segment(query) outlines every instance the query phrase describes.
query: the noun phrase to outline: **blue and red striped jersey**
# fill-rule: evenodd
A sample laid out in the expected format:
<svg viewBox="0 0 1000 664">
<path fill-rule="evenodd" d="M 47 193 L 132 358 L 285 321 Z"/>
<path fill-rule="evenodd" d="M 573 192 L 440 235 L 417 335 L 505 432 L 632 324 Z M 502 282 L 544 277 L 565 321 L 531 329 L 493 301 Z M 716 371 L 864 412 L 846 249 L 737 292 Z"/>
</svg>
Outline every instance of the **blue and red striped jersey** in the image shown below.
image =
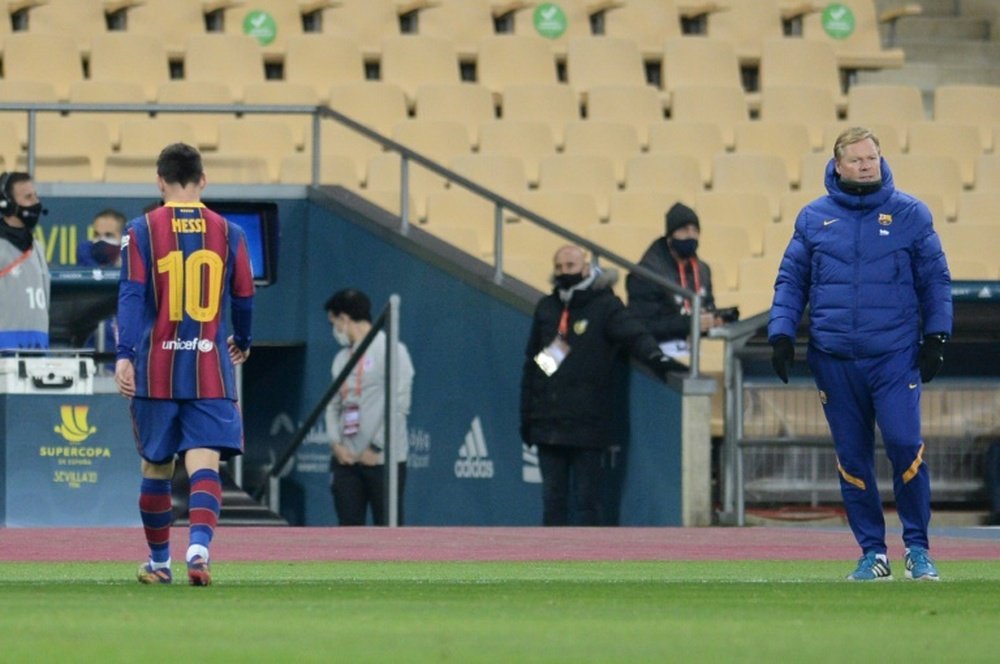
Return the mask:
<svg viewBox="0 0 1000 664">
<path fill-rule="evenodd" d="M 250 309 L 255 286 L 244 231 L 200 203 L 169 203 L 129 222 L 122 246 L 122 267 L 118 309 L 119 327 L 118 357 L 132 359 L 136 370 L 136 396 L 157 399 L 237 399 L 233 367 L 227 350 L 224 312 L 230 307 L 236 343 L 243 349 L 250 347 Z"/>
</svg>

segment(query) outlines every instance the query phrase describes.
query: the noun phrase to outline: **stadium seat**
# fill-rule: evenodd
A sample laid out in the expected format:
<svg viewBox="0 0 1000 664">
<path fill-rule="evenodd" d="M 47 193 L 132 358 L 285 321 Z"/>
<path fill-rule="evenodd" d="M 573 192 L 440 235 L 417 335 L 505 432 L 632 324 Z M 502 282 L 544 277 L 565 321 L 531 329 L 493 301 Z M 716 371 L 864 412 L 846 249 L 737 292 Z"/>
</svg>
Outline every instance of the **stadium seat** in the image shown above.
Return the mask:
<svg viewBox="0 0 1000 664">
<path fill-rule="evenodd" d="M 557 4 L 565 19 L 565 23 L 560 23 L 557 16 L 541 15 L 542 11 L 552 14 L 552 6 L 544 7 L 529 3 L 515 12 L 512 17 L 514 34 L 536 36 L 540 35 L 550 41 L 554 52 L 560 58 L 566 57 L 569 40 L 579 37 L 590 37 L 593 33 L 592 21 L 613 3 L 603 1 L 593 2 L 589 0 L 560 0 Z"/>
<path fill-rule="evenodd" d="M 931 213 L 933 222 L 936 226 L 954 222 L 955 218 L 949 218 L 946 210 L 945 197 L 938 192 L 932 191 L 924 191 L 917 189 L 907 189 L 906 192 L 914 196 L 924 203 Z"/>
<path fill-rule="evenodd" d="M 203 165 L 207 180 L 215 184 L 261 184 L 271 182 L 271 174 L 266 158 L 243 155 L 231 155 L 209 152 L 202 154 Z"/>
<path fill-rule="evenodd" d="M 565 133 L 565 143 L 563 152 L 568 155 L 575 154 L 585 155 L 590 154 L 604 155 L 612 159 L 615 181 L 619 186 L 625 181 L 625 164 L 627 160 L 641 153 L 641 146 L 637 132 L 631 124 L 589 119 L 568 122 L 564 129 Z"/>
<path fill-rule="evenodd" d="M 265 60 L 269 62 L 282 62 L 285 55 L 290 38 L 305 34 L 304 26 L 306 18 L 335 3 L 331 2 L 290 2 L 286 0 L 255 0 L 250 3 L 236 3 L 226 6 L 222 11 L 223 30 L 226 34 L 247 35 L 255 39 L 259 45 Z"/>
<path fill-rule="evenodd" d="M 728 224 L 712 219 L 710 227 L 702 216 L 702 230 L 699 241 L 699 256 L 711 265 L 720 278 L 713 279 L 714 288 L 718 290 L 737 290 L 738 266 L 741 259 L 752 255 L 750 231 L 737 219 Z"/>
<path fill-rule="evenodd" d="M 401 87 L 406 95 L 408 105 L 412 108 L 415 102 L 416 92 L 421 85 L 429 83 L 459 83 L 461 79 L 459 63 L 455 49 L 451 42 L 442 38 L 407 34 L 394 37 L 387 37 L 382 41 L 381 64 L 381 80 L 393 83 Z"/>
<path fill-rule="evenodd" d="M 427 198 L 430 193 L 445 190 L 447 179 L 411 161 L 408 166 L 408 189 L 411 202 L 410 215 L 411 224 L 416 221 L 423 222 L 427 217 Z M 401 174 L 401 159 L 399 154 L 393 151 L 375 155 L 369 159 L 365 187 L 366 192 L 394 192 L 398 201 L 402 185 Z"/>
<path fill-rule="evenodd" d="M 986 224 L 1000 224 L 1000 188 L 988 191 L 964 191 L 959 194 L 957 220 L 961 223 Z"/>
<path fill-rule="evenodd" d="M 502 92 L 507 86 L 515 84 L 538 84 L 549 85 L 558 83 L 557 67 L 551 47 L 547 40 L 537 36 L 504 34 L 499 34 L 479 39 L 476 66 L 477 81 L 488 88 L 494 95 L 495 102 L 501 104 Z"/>
<path fill-rule="evenodd" d="M 287 123 L 280 119 L 257 116 L 246 116 L 239 118 L 229 118 L 221 119 L 218 125 L 219 137 L 217 153 L 225 156 L 263 158 L 267 165 L 268 177 L 264 182 L 277 182 L 283 157 L 295 153 L 295 141 L 292 130 Z"/>
<path fill-rule="evenodd" d="M 763 258 L 774 258 L 780 261 L 793 235 L 796 218 L 804 205 L 818 196 L 812 196 L 809 200 L 795 208 L 794 206 L 789 209 L 792 216 L 785 218 L 779 223 L 769 225 L 764 228 L 763 237 Z M 794 192 L 788 195 L 793 195 L 799 192 Z"/>
<path fill-rule="evenodd" d="M 44 34 L 33 32 L 15 32 L 5 38 L 3 46 L 3 72 L 5 81 L 44 81 L 52 85 L 59 101 L 68 101 L 70 84 L 84 79 L 82 59 L 75 38 L 67 35 Z"/>
<path fill-rule="evenodd" d="M 476 183 L 507 198 L 514 200 L 528 191 L 527 173 L 523 159 L 513 154 L 492 154 L 474 153 L 454 157 L 447 163 L 450 169 Z M 460 185 L 452 184 L 451 189 L 466 191 Z"/>
<path fill-rule="evenodd" d="M 885 156 L 890 156 L 904 153 L 904 142 L 906 138 L 906 127 L 898 127 L 888 123 L 870 122 L 863 122 L 840 121 L 824 125 L 823 130 L 824 139 L 822 151 L 831 154 L 837 138 L 843 131 L 859 125 L 867 128 L 873 132 L 879 141 L 881 153 Z"/>
<path fill-rule="evenodd" d="M 1000 152 L 994 151 L 993 153 L 981 155 L 977 158 L 976 165 L 976 187 L 977 191 L 1000 191 Z M 998 128 L 994 145 L 1000 145 L 1000 128 Z"/>
<path fill-rule="evenodd" d="M 913 195 L 924 194 L 937 194 L 942 196 L 946 218 L 953 221 L 957 216 L 958 198 L 963 188 L 960 167 L 955 159 L 945 156 L 925 154 L 902 154 L 893 156 L 889 162 L 894 178 L 896 188 Z"/>
<path fill-rule="evenodd" d="M 972 85 L 944 84 L 934 89 L 934 119 L 937 121 L 972 124 L 978 126 L 981 136 L 981 142 L 986 151 L 998 151 L 997 144 L 994 143 L 993 128 L 1000 120 L 1000 85 Z"/>
<path fill-rule="evenodd" d="M 838 26 L 832 17 L 826 16 L 836 27 L 848 28 L 831 35 L 824 26 L 824 14 L 814 13 L 804 17 L 802 28 L 802 38 L 826 42 L 832 46 L 837 57 L 840 67 L 847 70 L 868 69 L 901 68 L 904 62 L 904 51 L 900 48 L 883 48 L 879 23 L 893 21 L 904 15 L 920 14 L 919 6 L 905 5 L 883 14 L 881 18 L 877 15 L 874 0 L 839 0 L 841 5 L 845 7 L 851 12 L 853 20 L 849 22 L 845 20 Z"/>
<path fill-rule="evenodd" d="M 419 2 L 409 3 L 405 7 L 392 0 L 338 0 L 322 11 L 321 17 L 322 33 L 352 38 L 357 41 L 367 62 L 376 62 L 381 55 L 383 39 L 401 35 L 400 21 L 401 14 L 413 9 L 417 9 L 427 4 Z"/>
<path fill-rule="evenodd" d="M 995 281 L 997 275 L 995 270 L 991 270 L 990 266 L 987 262 L 973 259 L 962 258 L 954 260 L 948 260 L 948 267 L 952 280 Z"/>
<path fill-rule="evenodd" d="M 238 102 L 243 100 L 244 85 L 265 82 L 265 72 L 262 54 L 256 41 L 250 36 L 212 33 L 192 35 L 188 40 L 184 60 L 185 80 L 190 81 L 220 82 L 230 87 L 232 98 Z"/>
<path fill-rule="evenodd" d="M 104 182 L 115 183 L 149 184 L 151 191 L 155 191 L 156 181 L 156 165 L 157 157 L 153 155 L 138 155 L 114 153 L 107 156 L 105 163 Z"/>
<path fill-rule="evenodd" d="M 901 147 L 905 150 L 907 146 L 907 128 L 912 124 L 927 119 L 922 94 L 918 86 L 906 84 L 858 84 L 851 87 L 847 94 L 847 119 L 851 124 L 869 126 L 873 123 L 895 127 Z"/>
<path fill-rule="evenodd" d="M 464 125 L 456 121 L 440 120 L 423 120 L 418 118 L 400 121 L 393 127 L 391 138 L 397 142 L 443 166 L 450 162 L 452 158 L 471 153 L 471 145 Z"/>
<path fill-rule="evenodd" d="M 583 229 L 583 237 L 633 263 L 638 263 L 651 242 L 659 237 L 656 232 L 644 225 L 631 226 L 627 224 L 596 224 Z M 621 292 L 623 284 L 619 283 L 619 292 Z"/>
<path fill-rule="evenodd" d="M 244 87 L 244 102 L 246 106 L 298 105 L 315 107 L 320 104 L 314 87 L 310 85 L 275 79 L 269 79 L 264 82 L 248 84 Z M 313 115 L 305 114 L 277 113 L 269 113 L 265 115 L 253 114 L 257 117 L 264 117 L 281 121 L 291 129 L 296 149 L 300 150 L 305 148 L 311 140 Z"/>
<path fill-rule="evenodd" d="M 760 87 L 762 91 L 774 85 L 814 85 L 829 90 L 839 110 L 843 110 L 848 103 L 844 93 L 837 59 L 832 47 L 824 42 L 800 39 L 777 38 L 765 40 L 762 45 L 760 65 Z"/>
<path fill-rule="evenodd" d="M 635 128 L 642 147 L 647 149 L 649 141 L 649 126 L 665 121 L 662 102 L 657 90 L 649 85 L 610 84 L 594 86 L 589 90 L 587 104 L 587 120 L 622 122 L 630 124 Z"/>
<path fill-rule="evenodd" d="M 796 86 L 773 85 L 760 93 L 759 117 L 761 121 L 772 122 L 794 122 L 804 124 L 808 130 L 811 146 L 813 150 L 825 149 L 823 130 L 826 125 L 838 121 L 837 106 L 828 89 L 809 85 Z"/>
<path fill-rule="evenodd" d="M 702 191 L 702 180 L 698 158 L 691 154 L 652 152 L 631 157 L 625 164 L 625 179 L 624 183 L 626 191 L 665 191 L 675 195 L 689 206 L 693 204 L 694 197 Z"/>
<path fill-rule="evenodd" d="M 610 194 L 617 189 L 613 161 L 610 157 L 599 154 L 558 154 L 542 158 L 539 167 L 540 171 L 538 187 L 539 192 L 569 192 L 586 194 L 594 198 L 600 220 L 608 219 Z"/>
<path fill-rule="evenodd" d="M 0 102 L 10 103 L 23 102 L 40 102 L 55 103 L 59 101 L 55 86 L 47 81 L 39 80 L 13 80 L 0 79 Z M 27 113 L 23 111 L 0 111 L 0 120 L 12 123 L 15 127 L 20 143 L 25 146 L 27 139 Z"/>
<path fill-rule="evenodd" d="M 633 41 L 605 36 L 574 37 L 567 42 L 566 70 L 566 80 L 581 96 L 581 101 L 585 102 L 587 94 L 591 88 L 598 85 L 617 84 L 642 85 L 646 83 L 645 67 L 639 50 Z"/>
<path fill-rule="evenodd" d="M 763 42 L 770 39 L 780 39 L 784 37 L 783 21 L 802 14 L 803 8 L 786 12 L 778 0 L 744 0 L 728 3 L 725 11 L 712 12 L 707 16 L 706 27 L 707 35 L 712 38 L 725 40 L 731 43 L 741 63 L 750 67 L 755 67 L 760 64 Z"/>
<path fill-rule="evenodd" d="M 38 118 L 35 151 L 36 164 L 35 178 L 40 181 L 76 181 L 91 182 L 104 180 L 105 158 L 111 153 L 111 138 L 107 127 L 101 121 L 78 116 L 61 117 L 42 113 Z M 26 170 L 26 156 L 19 156 L 16 165 L 18 170 Z"/>
<path fill-rule="evenodd" d="M 415 117 L 422 120 L 444 120 L 458 122 L 465 127 L 470 145 L 474 148 L 478 146 L 479 138 L 478 131 L 481 124 L 496 119 L 496 111 L 490 91 L 484 86 L 466 81 L 465 83 L 426 83 L 417 88 L 415 100 Z"/>
<path fill-rule="evenodd" d="M 1000 246 L 1000 224 L 993 223 L 985 224 L 960 223 L 935 224 L 935 228 L 941 240 L 942 246 L 946 255 L 949 259 L 962 260 L 989 260 L 993 269 L 996 269 L 998 263 L 995 252 L 984 255 L 983 248 Z"/>
<path fill-rule="evenodd" d="M 662 57 L 663 44 L 668 39 L 680 36 L 682 31 L 681 16 L 675 0 L 630 0 L 610 7 L 604 12 L 604 35 L 633 40 L 637 45 L 644 59 L 648 61 L 659 61 Z"/>
<path fill-rule="evenodd" d="M 436 0 L 417 12 L 417 30 L 418 34 L 447 39 L 454 43 L 459 59 L 464 62 L 472 62 L 476 60 L 480 41 L 495 34 L 494 21 L 494 4 L 492 0 Z"/>
<path fill-rule="evenodd" d="M 73 83 L 69 91 L 69 102 L 83 104 L 139 104 L 143 102 L 144 93 L 142 87 L 139 83 L 119 81 L 87 79 Z M 84 117 L 102 122 L 107 128 L 113 147 L 118 147 L 120 140 L 119 126 L 124 120 L 148 117 L 147 112 L 94 112 L 72 111 L 70 115 Z"/>
<path fill-rule="evenodd" d="M 479 129 L 479 153 L 486 155 L 505 155 L 519 157 L 523 161 L 529 184 L 536 185 L 538 181 L 539 162 L 543 157 L 557 153 L 552 128 L 548 123 L 539 121 L 503 119 L 482 124 Z"/>
<path fill-rule="evenodd" d="M 492 254 L 495 223 L 495 207 L 491 201 L 463 190 L 448 189 L 429 193 L 427 197 L 427 216 L 425 229 L 478 258 L 483 258 Z"/>
<path fill-rule="evenodd" d="M 736 153 L 753 153 L 770 154 L 780 157 L 784 163 L 790 184 L 794 187 L 799 186 L 801 177 L 800 166 L 802 156 L 811 153 L 811 143 L 808 130 L 803 123 L 758 120 L 737 124 L 735 128 Z"/>
<path fill-rule="evenodd" d="M 784 159 L 773 154 L 750 152 L 736 152 L 716 155 L 713 160 L 713 192 L 751 192 L 763 194 L 769 202 L 771 217 L 776 220 L 781 217 L 780 200 L 781 196 L 790 190 L 790 182 Z"/>
<path fill-rule="evenodd" d="M 638 227 L 645 229 L 643 233 L 652 239 L 665 234 L 665 214 L 676 202 L 682 202 L 693 208 L 696 195 L 683 192 L 670 191 L 667 185 L 656 189 L 627 190 L 612 192 L 609 203 L 609 225 L 622 225 L 633 228 Z"/>
<path fill-rule="evenodd" d="M 194 104 L 233 104 L 232 88 L 224 83 L 220 82 L 182 80 L 171 80 L 159 86 L 157 94 L 157 103 L 164 104 L 189 105 Z M 218 141 L 218 121 L 228 115 L 222 113 L 178 112 L 168 115 L 185 121 L 193 127 L 197 140 L 197 145 L 204 149 L 214 149 Z"/>
<path fill-rule="evenodd" d="M 740 290 L 746 290 L 756 292 L 770 292 L 772 296 L 778 270 L 784 251 L 771 254 L 766 253 L 761 257 L 747 257 L 740 260 L 737 267 L 738 271 L 738 285 Z"/>
<path fill-rule="evenodd" d="M 684 122 L 705 122 L 714 123 L 720 128 L 723 144 L 727 148 L 732 148 L 735 143 L 735 125 L 750 119 L 747 103 L 742 90 L 728 86 L 714 86 L 688 85 L 675 88 L 671 100 L 671 116 L 673 120 Z"/>
<path fill-rule="evenodd" d="M 156 157 L 165 146 L 172 143 L 181 142 L 193 145 L 197 144 L 197 137 L 194 128 L 179 115 L 171 114 L 160 114 L 155 117 L 125 120 L 119 125 L 120 137 L 119 154 L 134 156 Z"/>
<path fill-rule="evenodd" d="M 46 0 L 45 2 L 5 3 L 9 5 L 21 4 L 27 13 L 27 32 L 43 35 L 57 35 L 75 40 L 78 54 L 88 54 L 91 46 L 91 37 L 108 32 L 109 5 L 115 4 L 116 10 L 125 9 L 136 2 L 128 1 L 112 3 L 102 0 Z"/>
<path fill-rule="evenodd" d="M 506 120 L 531 121 L 541 121 L 550 125 L 557 148 L 561 148 L 564 143 L 564 127 L 567 122 L 581 119 L 581 113 L 576 91 L 571 87 L 564 84 L 514 84 L 503 89 L 503 100 L 502 117 Z"/>
<path fill-rule="evenodd" d="M 975 186 L 975 162 L 984 151 L 980 136 L 979 128 L 972 124 L 963 124 L 940 121 L 922 121 L 910 125 L 908 129 L 909 154 L 938 154 L 950 156 L 959 163 L 963 184 L 968 188 Z"/>
<path fill-rule="evenodd" d="M 407 117 L 405 95 L 399 86 L 379 81 L 365 81 L 331 85 L 328 95 L 330 108 L 358 122 L 387 137 L 391 134 L 393 127 Z M 368 159 L 384 150 L 380 144 L 335 121 L 326 121 L 321 124 L 321 154 L 338 154 L 352 157 L 357 168 L 359 181 L 364 181 Z"/>
<path fill-rule="evenodd" d="M 118 31 L 101 34 L 95 34 L 92 39 L 89 63 L 89 79 L 96 81 L 118 81 L 138 84 L 142 86 L 142 96 L 132 100 L 132 103 L 150 102 L 155 101 L 158 87 L 170 79 L 170 66 L 166 46 L 159 38 L 149 35 L 143 35 Z"/>
<path fill-rule="evenodd" d="M 744 250 L 746 256 L 760 256 L 763 252 L 764 231 L 767 227 L 774 225 L 769 201 L 765 195 L 751 191 L 714 191 L 700 193 L 695 199 L 695 207 L 701 223 L 701 235 L 702 243 L 715 241 L 715 236 L 719 233 L 715 226 L 726 227 L 737 226 L 746 231 L 746 244 Z"/>
<path fill-rule="evenodd" d="M 332 85 L 344 83 L 357 83 L 365 80 L 365 67 L 361 50 L 357 41 L 351 38 L 309 33 L 293 36 L 288 39 L 284 63 L 284 77 L 287 82 L 312 86 L 320 103 L 329 102 L 329 90 Z"/>
<path fill-rule="evenodd" d="M 743 93 L 740 66 L 733 46 L 726 41 L 707 37 L 675 37 L 665 41 L 663 52 L 662 77 L 661 85 L 671 100 L 675 89 L 682 86 L 705 85 L 724 87 L 731 87 Z"/>
<path fill-rule="evenodd" d="M 22 152 L 21 144 L 16 123 L 6 119 L 0 119 L 0 157 L 3 161 L 3 169 L 6 171 L 12 170 L 17 158 Z"/>
<path fill-rule="evenodd" d="M 527 192 L 517 202 L 530 211 L 559 225 L 581 236 L 584 228 L 600 223 L 600 216 L 595 196 L 588 192 L 558 189 L 545 190 L 541 189 Z M 504 228 L 534 226 L 529 220 L 521 219 Z M 551 268 L 551 258 L 554 248 L 550 249 L 552 242 L 542 242 L 546 248 L 542 251 L 548 254 Z M 526 253 L 525 248 L 511 246 L 506 247 L 515 253 L 522 254 Z M 552 234 L 553 241 L 560 246 L 569 242 Z"/>
<path fill-rule="evenodd" d="M 208 14 L 235 3 L 227 1 L 207 3 L 203 0 L 143 0 L 128 7 L 125 16 L 126 31 L 133 34 L 151 36 L 163 41 L 170 59 L 177 62 L 182 61 L 186 47 L 186 41 L 190 35 L 207 31 Z"/>
<path fill-rule="evenodd" d="M 787 192 L 781 196 L 780 201 L 781 214 L 780 225 L 787 225 L 789 236 L 791 227 L 795 222 L 799 213 L 806 205 L 814 200 L 823 196 L 827 193 L 823 183 L 823 177 L 821 173 L 813 178 L 811 183 L 804 180 L 803 189 Z M 765 236 L 765 253 L 771 250 Z M 813 177 L 806 175 L 807 179 Z"/>
<path fill-rule="evenodd" d="M 320 161 L 319 185 L 339 185 L 356 191 L 360 185 L 353 159 L 343 155 L 321 154 Z M 285 184 L 310 184 L 312 180 L 312 155 L 303 153 L 287 154 L 281 159 L 278 182 Z"/>
<path fill-rule="evenodd" d="M 687 121 L 673 120 L 650 126 L 650 134 L 649 153 L 664 153 L 689 155 L 697 157 L 703 184 L 708 185 L 712 180 L 712 160 L 717 153 L 726 151 L 722 128 L 717 123 L 697 120 L 695 113 L 690 114 L 693 119 Z M 744 121 L 741 117 L 738 121 Z"/>
</svg>

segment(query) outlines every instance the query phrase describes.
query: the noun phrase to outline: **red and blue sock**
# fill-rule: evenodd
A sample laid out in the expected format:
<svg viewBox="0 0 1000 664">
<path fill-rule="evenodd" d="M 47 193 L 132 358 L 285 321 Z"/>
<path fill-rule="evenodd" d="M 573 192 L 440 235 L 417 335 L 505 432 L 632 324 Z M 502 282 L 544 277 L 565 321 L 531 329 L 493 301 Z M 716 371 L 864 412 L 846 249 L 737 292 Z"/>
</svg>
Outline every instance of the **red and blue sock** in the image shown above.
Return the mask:
<svg viewBox="0 0 1000 664">
<path fill-rule="evenodd" d="M 190 543 L 192 547 L 204 547 L 206 551 L 211 543 L 218 520 L 221 507 L 221 480 L 217 471 L 209 469 L 201 469 L 192 474 L 190 481 L 189 517 L 190 521 Z"/>
<path fill-rule="evenodd" d="M 153 563 L 166 564 L 170 559 L 170 551 L 169 544 L 172 515 L 171 484 L 170 480 L 143 478 L 141 485 L 139 504 L 140 514 L 150 552 L 150 558 Z"/>
</svg>

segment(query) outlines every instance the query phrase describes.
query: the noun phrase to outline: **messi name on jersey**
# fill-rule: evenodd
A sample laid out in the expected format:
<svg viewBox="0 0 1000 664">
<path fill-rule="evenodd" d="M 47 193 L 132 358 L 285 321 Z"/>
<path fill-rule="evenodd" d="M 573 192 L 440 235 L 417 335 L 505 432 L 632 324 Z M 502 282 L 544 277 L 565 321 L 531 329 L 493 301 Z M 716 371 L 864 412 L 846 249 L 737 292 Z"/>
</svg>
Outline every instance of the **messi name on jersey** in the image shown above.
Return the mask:
<svg viewBox="0 0 1000 664">
<path fill-rule="evenodd" d="M 172 218 L 172 229 L 174 233 L 205 233 L 206 229 L 204 218 Z"/>
</svg>

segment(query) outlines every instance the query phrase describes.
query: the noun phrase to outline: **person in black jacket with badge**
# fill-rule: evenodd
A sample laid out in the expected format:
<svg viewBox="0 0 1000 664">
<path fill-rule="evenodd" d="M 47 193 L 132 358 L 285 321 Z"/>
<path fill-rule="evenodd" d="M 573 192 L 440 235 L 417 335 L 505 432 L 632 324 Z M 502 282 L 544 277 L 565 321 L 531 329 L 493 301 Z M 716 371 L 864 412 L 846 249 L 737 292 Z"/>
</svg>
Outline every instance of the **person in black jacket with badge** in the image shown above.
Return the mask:
<svg viewBox="0 0 1000 664">
<path fill-rule="evenodd" d="M 569 490 L 573 485 L 576 517 L 572 525 L 596 525 L 600 523 L 601 458 L 605 450 L 614 443 L 611 430 L 612 372 L 617 352 L 622 346 L 664 379 L 669 371 L 686 371 L 685 367 L 662 354 L 655 340 L 611 290 L 618 273 L 589 265 L 583 248 L 569 245 L 559 248 L 554 257 L 553 292 L 538 301 L 525 354 L 521 394 L 521 438 L 526 445 L 537 445 L 543 485 L 543 526 L 570 525 Z"/>
</svg>

